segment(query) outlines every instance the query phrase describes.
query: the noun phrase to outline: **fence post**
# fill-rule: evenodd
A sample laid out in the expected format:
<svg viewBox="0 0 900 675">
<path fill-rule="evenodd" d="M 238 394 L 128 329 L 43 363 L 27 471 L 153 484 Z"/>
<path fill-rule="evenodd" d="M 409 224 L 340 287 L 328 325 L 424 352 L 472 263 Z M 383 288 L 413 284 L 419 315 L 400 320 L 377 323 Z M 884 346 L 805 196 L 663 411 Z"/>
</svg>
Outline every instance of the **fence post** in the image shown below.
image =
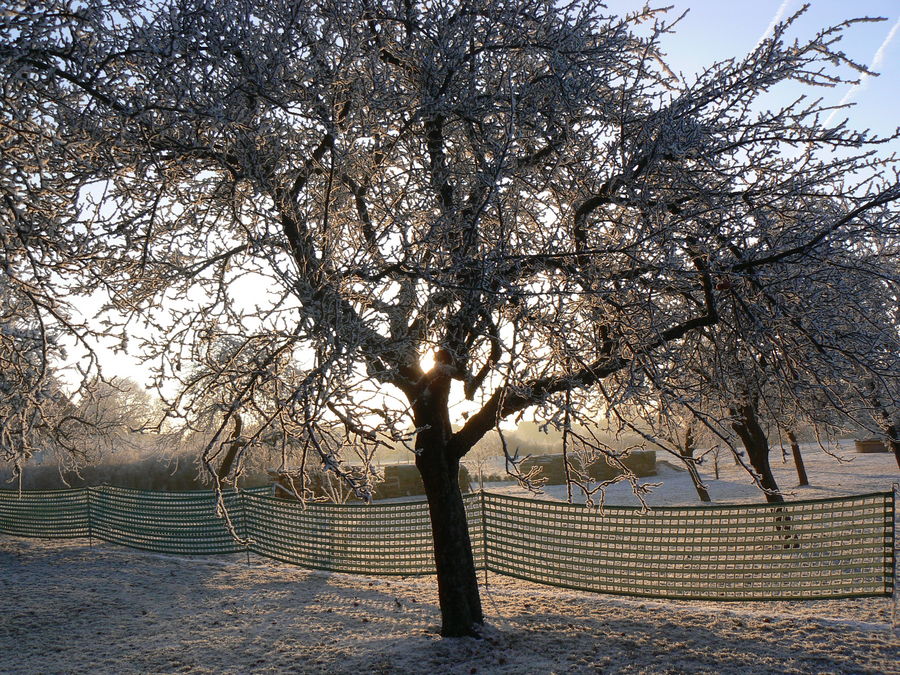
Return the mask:
<svg viewBox="0 0 900 675">
<path fill-rule="evenodd" d="M 489 560 L 488 549 L 488 543 L 486 525 L 486 519 L 487 517 L 485 503 L 485 492 L 482 488 L 480 491 L 480 508 L 482 535 L 482 541 L 483 559 L 485 582 L 486 587 L 488 583 Z"/>
<path fill-rule="evenodd" d="M 87 516 L 88 524 L 89 546 L 93 548 L 93 528 L 92 505 L 92 487 L 89 486 L 85 488 L 87 495 Z"/>
<path fill-rule="evenodd" d="M 238 499 L 240 504 L 241 514 L 241 520 L 243 531 L 243 537 L 245 542 L 246 564 L 250 567 L 250 559 L 249 530 L 245 505 L 245 493 L 238 489 Z"/>
<path fill-rule="evenodd" d="M 891 543 L 892 549 L 891 553 L 893 568 L 891 595 L 891 623 L 892 633 L 896 636 L 900 636 L 900 597 L 897 592 L 897 575 L 898 571 L 897 552 L 897 498 L 900 493 L 900 483 L 894 482 L 892 486 L 891 514 L 892 534 L 892 539 Z"/>
</svg>

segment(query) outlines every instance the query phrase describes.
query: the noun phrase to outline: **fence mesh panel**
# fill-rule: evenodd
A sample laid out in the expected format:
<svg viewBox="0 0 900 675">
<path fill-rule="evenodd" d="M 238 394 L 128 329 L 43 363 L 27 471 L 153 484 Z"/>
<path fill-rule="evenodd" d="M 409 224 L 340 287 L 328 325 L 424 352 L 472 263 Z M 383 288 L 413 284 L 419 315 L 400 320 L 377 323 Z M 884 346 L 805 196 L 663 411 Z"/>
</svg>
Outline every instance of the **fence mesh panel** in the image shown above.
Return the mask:
<svg viewBox="0 0 900 675">
<path fill-rule="evenodd" d="M 488 570 L 540 583 L 605 593 L 668 598 L 727 600 L 802 599 L 891 595 L 894 581 L 893 494 L 885 493 L 846 498 L 768 505 L 689 507 L 658 507 L 646 514 L 634 507 L 607 507 L 601 512 L 574 505 L 485 494 L 484 501 Z"/>
<path fill-rule="evenodd" d="M 481 493 L 464 496 L 476 567 L 535 582 L 597 592 L 653 597 L 718 600 L 802 599 L 892 595 L 894 587 L 894 494 L 888 493 L 771 505 L 660 507 L 646 513 L 631 507 L 608 507 L 602 512 L 576 505 Z M 425 501 L 376 505 L 302 504 L 249 492 L 225 494 L 226 505 L 237 534 L 249 542 L 249 550 L 284 562 L 325 570 L 374 574 L 430 574 L 434 572 L 430 519 Z M 212 492 L 161 493 L 106 487 L 77 490 L 33 492 L 0 491 L 0 532 L 19 536 L 80 537 L 90 534 L 106 541 L 157 552 L 206 555 L 244 551 L 217 514 Z"/>
<path fill-rule="evenodd" d="M 84 489 L 69 489 L 46 491 L 23 491 L 20 496 L 18 491 L 0 490 L 0 532 L 7 534 L 26 537 L 57 538 L 88 537 L 90 533 L 88 491 Z"/>
<path fill-rule="evenodd" d="M 385 575 L 409 575 L 434 573 L 432 536 L 428 507 L 423 501 L 366 506 L 359 504 L 326 504 L 310 503 L 304 506 L 299 502 L 248 495 L 245 499 L 250 547 L 253 552 L 286 562 L 317 569 Z M 480 495 L 471 494 L 464 496 L 477 565 L 483 565 L 483 544 L 480 513 Z"/>
<path fill-rule="evenodd" d="M 110 487 L 90 488 L 91 525 L 93 535 L 106 541 L 155 552 L 195 555 L 204 555 L 239 552 L 245 549 L 232 536 L 223 519 L 217 516 L 215 493 L 207 491 L 175 492 L 171 493 L 142 491 Z M 241 497 L 238 493 L 226 492 L 224 496 L 229 515 L 240 537 L 246 533 Z"/>
</svg>

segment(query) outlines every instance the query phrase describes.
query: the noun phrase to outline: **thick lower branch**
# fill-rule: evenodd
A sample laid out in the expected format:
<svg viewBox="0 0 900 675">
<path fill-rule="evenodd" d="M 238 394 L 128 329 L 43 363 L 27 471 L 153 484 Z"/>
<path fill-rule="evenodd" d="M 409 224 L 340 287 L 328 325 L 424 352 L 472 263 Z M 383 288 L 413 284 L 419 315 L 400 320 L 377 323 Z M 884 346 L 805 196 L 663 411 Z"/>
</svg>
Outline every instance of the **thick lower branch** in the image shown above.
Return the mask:
<svg viewBox="0 0 900 675">
<path fill-rule="evenodd" d="M 525 386 L 514 388 L 505 385 L 497 389 L 481 410 L 471 416 L 466 424 L 451 438 L 450 445 L 460 458 L 499 421 L 540 402 L 553 394 L 588 388 L 633 363 L 634 359 L 616 356 L 602 359 L 570 373 L 536 380 Z M 644 354 L 669 342 L 679 339 L 693 330 L 713 325 L 720 319 L 713 305 L 706 308 L 707 312 L 662 331 L 659 336 L 645 347 Z"/>
</svg>

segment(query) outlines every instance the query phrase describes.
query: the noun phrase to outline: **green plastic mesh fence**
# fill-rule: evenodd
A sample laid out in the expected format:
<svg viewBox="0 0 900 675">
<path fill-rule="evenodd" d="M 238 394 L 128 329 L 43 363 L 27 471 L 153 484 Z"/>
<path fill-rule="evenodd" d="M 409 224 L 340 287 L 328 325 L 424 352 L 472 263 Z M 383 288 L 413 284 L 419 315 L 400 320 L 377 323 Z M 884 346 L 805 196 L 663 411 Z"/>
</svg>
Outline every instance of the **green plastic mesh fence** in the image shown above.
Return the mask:
<svg viewBox="0 0 900 675">
<path fill-rule="evenodd" d="M 894 587 L 894 494 L 888 493 L 771 505 L 661 507 L 644 514 L 638 508 L 608 507 L 602 512 L 576 505 L 481 493 L 464 496 L 476 567 L 540 583 L 589 591 L 651 597 L 723 600 L 802 599 L 892 595 Z M 325 570 L 374 574 L 432 574 L 434 569 L 428 507 L 424 501 L 367 505 L 301 504 L 251 491 L 224 495 L 235 533 L 249 542 L 249 550 L 284 562 Z M 54 537 L 94 536 L 107 541 L 158 552 L 205 555 L 246 551 L 217 514 L 212 492 L 158 493 L 106 487 L 52 492 L 0 492 L 0 532 L 21 536 Z"/>
<path fill-rule="evenodd" d="M 485 494 L 484 517 L 488 547 L 487 567 L 492 571 L 544 584 L 613 594 L 684 599 L 731 600 L 803 599 L 891 595 L 894 583 L 893 494 L 885 493 L 854 497 L 769 505 L 655 508 L 643 515 L 638 508 L 607 507 L 601 512 L 574 505 Z"/>
<path fill-rule="evenodd" d="M 386 504 L 370 507 L 359 504 L 328 504 L 310 503 L 305 506 L 297 502 L 249 495 L 245 500 L 250 548 L 253 552 L 286 562 L 316 569 L 384 575 L 413 575 L 434 573 L 432 538 L 428 507 L 424 501 Z M 484 564 L 484 550 L 481 521 L 481 495 L 469 494 L 464 497 L 476 563 L 481 568 Z"/>
<path fill-rule="evenodd" d="M 215 494 L 210 491 L 199 491 L 164 493 L 110 487 L 90 488 L 91 534 L 105 541 L 156 552 L 196 555 L 204 555 L 239 552 L 245 550 L 232 536 L 223 519 L 217 516 Z M 242 500 L 238 493 L 224 493 L 226 507 L 239 537 L 246 532 L 243 515 Z"/>
<path fill-rule="evenodd" d="M 46 491 L 25 491 L 20 494 L 16 491 L 0 490 L 0 532 L 12 535 L 28 537 L 59 538 L 86 537 L 90 535 L 90 527 L 88 501 L 88 491 L 84 489 L 69 489 Z"/>
</svg>

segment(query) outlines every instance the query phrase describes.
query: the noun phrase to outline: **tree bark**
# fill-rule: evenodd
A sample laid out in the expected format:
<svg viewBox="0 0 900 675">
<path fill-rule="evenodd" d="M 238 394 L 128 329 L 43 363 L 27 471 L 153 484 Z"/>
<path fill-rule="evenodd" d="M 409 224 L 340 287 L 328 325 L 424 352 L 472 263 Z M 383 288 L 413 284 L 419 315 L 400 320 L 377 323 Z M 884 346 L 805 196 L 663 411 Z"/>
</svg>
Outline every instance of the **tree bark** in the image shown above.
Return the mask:
<svg viewBox="0 0 900 675">
<path fill-rule="evenodd" d="M 894 424 L 888 424 L 885 430 L 889 449 L 893 452 L 899 468 L 900 468 L 900 429 Z"/>
<path fill-rule="evenodd" d="M 430 512 L 442 623 L 441 635 L 445 637 L 477 636 L 479 626 L 483 624 L 483 616 L 471 543 L 464 504 L 458 483 L 459 461 L 447 455 L 444 448 L 433 448 L 419 454 L 415 461 L 422 476 Z"/>
<path fill-rule="evenodd" d="M 243 445 L 240 440 L 243 424 L 242 419 L 239 413 L 235 413 L 233 417 L 234 421 L 233 429 L 225 455 L 217 470 L 217 476 L 220 481 L 225 480 L 229 474 L 238 451 Z"/>
<path fill-rule="evenodd" d="M 422 477 L 430 513 L 442 624 L 441 633 L 443 637 L 478 636 L 480 627 L 484 621 L 474 560 L 464 504 L 459 485 L 459 468 L 461 453 L 458 447 L 451 448 L 449 443 L 452 433 L 448 410 L 449 378 L 438 377 L 413 399 L 413 409 L 416 425 L 420 430 L 416 437 L 416 465 Z"/>
<path fill-rule="evenodd" d="M 772 473 L 769 461 L 769 454 L 770 450 L 767 438 L 758 420 L 754 407 L 750 404 L 745 404 L 738 410 L 731 409 L 732 414 L 735 418 L 731 425 L 734 432 L 738 435 L 747 451 L 751 465 L 757 473 L 767 501 L 771 503 L 780 503 L 785 502 L 783 498 Z"/>
<path fill-rule="evenodd" d="M 894 455 L 900 469 L 900 430 L 895 423 L 896 416 L 892 414 L 889 410 L 885 408 L 876 392 L 874 384 L 869 384 L 872 388 L 872 395 L 871 400 L 874 410 L 874 415 L 885 435 L 887 444 L 889 449 Z"/>
<path fill-rule="evenodd" d="M 711 502 L 710 494 L 703 484 L 696 467 L 696 463 L 693 459 L 695 444 L 693 430 L 693 426 L 688 424 L 685 434 L 684 441 L 679 450 L 682 457 L 685 458 L 685 464 L 698 495 L 699 499 L 703 502 Z"/>
<path fill-rule="evenodd" d="M 885 436 L 885 441 L 889 450 L 893 453 L 899 469 L 900 467 L 900 430 L 893 421 L 891 416 L 885 410 L 881 409 L 882 429 Z"/>
<path fill-rule="evenodd" d="M 797 438 L 792 430 L 787 430 L 787 436 L 790 443 L 793 457 L 798 476 L 799 486 L 805 486 L 809 485 L 808 478 Z"/>
</svg>

